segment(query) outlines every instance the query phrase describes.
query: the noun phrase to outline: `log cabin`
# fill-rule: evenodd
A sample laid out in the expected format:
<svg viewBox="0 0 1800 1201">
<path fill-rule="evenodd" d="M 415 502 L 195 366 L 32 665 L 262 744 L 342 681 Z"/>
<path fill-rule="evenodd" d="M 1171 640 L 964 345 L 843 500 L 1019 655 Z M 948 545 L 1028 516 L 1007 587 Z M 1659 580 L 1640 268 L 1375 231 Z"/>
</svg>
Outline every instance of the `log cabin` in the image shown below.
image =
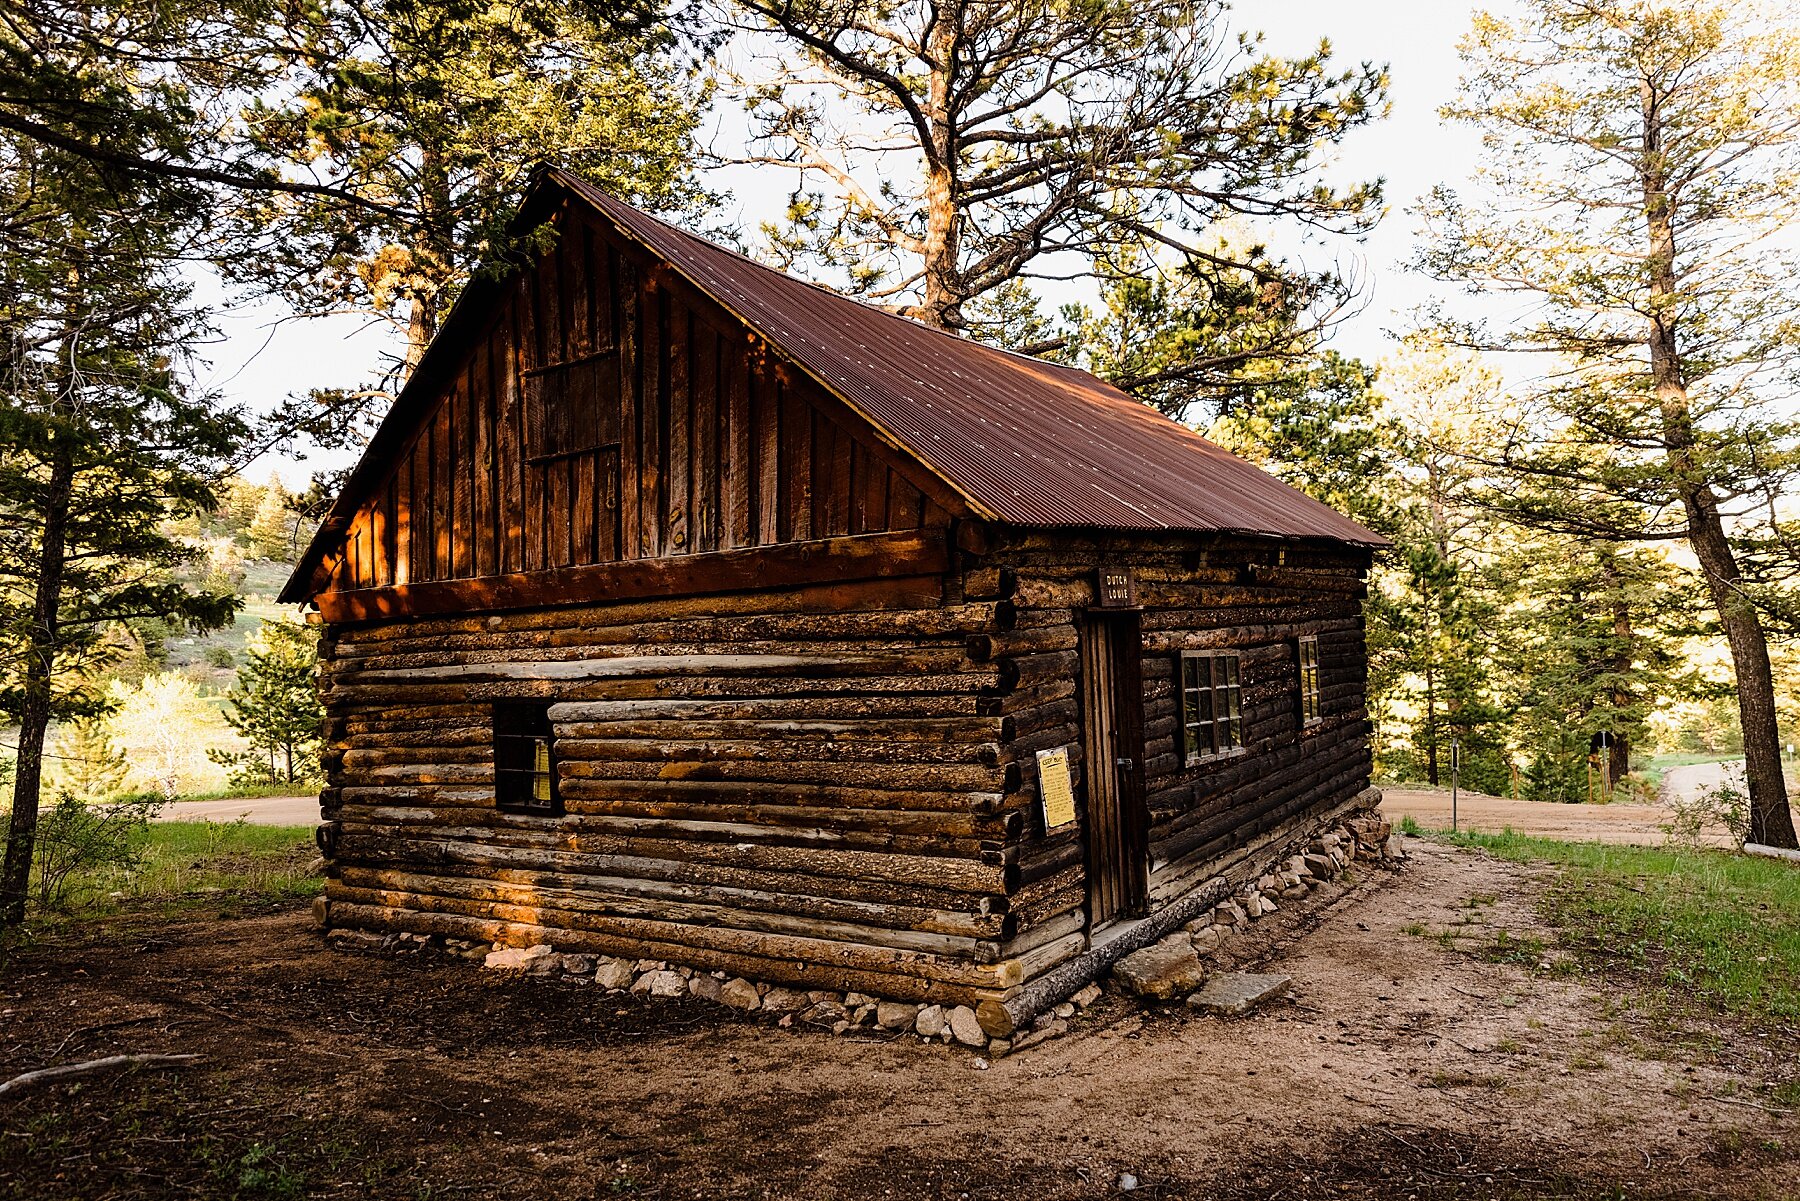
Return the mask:
<svg viewBox="0 0 1800 1201">
<path fill-rule="evenodd" d="M 546 170 L 531 185 L 519 221 L 549 233 L 515 270 L 471 283 L 376 433 L 282 596 L 317 608 L 327 751 L 320 841 L 329 861 L 320 924 L 649 958 L 789 985 L 976 1005 L 1001 1028 L 1075 991 L 1121 955 L 1170 931 L 1319 827 L 1373 801 L 1361 596 L 1379 537 L 1085 372 L 982 346 L 805 283 L 641 213 L 571 174 Z"/>
</svg>

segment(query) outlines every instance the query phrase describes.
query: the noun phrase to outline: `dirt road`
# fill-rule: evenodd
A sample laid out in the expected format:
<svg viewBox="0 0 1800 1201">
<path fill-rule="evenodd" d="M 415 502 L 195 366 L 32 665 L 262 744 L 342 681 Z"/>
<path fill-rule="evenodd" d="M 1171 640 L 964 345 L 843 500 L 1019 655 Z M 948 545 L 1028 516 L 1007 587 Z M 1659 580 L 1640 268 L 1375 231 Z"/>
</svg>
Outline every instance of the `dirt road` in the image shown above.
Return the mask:
<svg viewBox="0 0 1800 1201">
<path fill-rule="evenodd" d="M 1072 1034 L 992 1064 L 941 1046 L 779 1027 L 696 1001 L 650 1002 L 581 985 L 506 980 L 460 961 L 327 952 L 299 914 L 140 926 L 15 954 L 0 976 L 0 1075 L 125 1051 L 192 1051 L 206 1057 L 195 1071 L 45 1087 L 25 1103 L 0 1103 L 0 1195 L 37 1198 L 291 1196 L 591 1199 L 596 1197 L 861 1198 L 991 1201 L 1113 1197 L 1135 1188 L 1154 1198 L 1772 1197 L 1789 1188 L 1800 1120 L 1755 1102 L 1770 1072 L 1793 1072 L 1800 1036 L 1709 1026 L 1695 1035 L 1617 982 L 1541 969 L 1538 951 L 1497 961 L 1486 949 L 1553 943 L 1533 914 L 1541 876 L 1482 854 L 1415 844 L 1417 856 L 1398 877 L 1381 872 L 1344 893 L 1323 925 L 1269 951 L 1269 963 L 1295 978 L 1292 998 L 1237 1021 L 1139 1009 L 1109 997 L 1081 1015 Z M 249 1177 L 284 1180 L 284 1193 L 242 1189 Z"/>
<path fill-rule="evenodd" d="M 168 805 L 159 813 L 157 821 L 199 821 L 232 822 L 241 819 L 253 825 L 304 826 L 311 827 L 321 819 L 317 795 L 200 801 L 179 801 Z"/>
<path fill-rule="evenodd" d="M 1510 799 L 1463 791 L 1458 795 L 1458 826 L 1462 829 L 1496 834 L 1510 828 L 1524 834 L 1564 840 L 1659 845 L 1667 840 L 1661 825 L 1669 819 L 1668 810 L 1659 805 L 1619 804 L 1560 804 Z M 1411 815 L 1425 829 L 1449 829 L 1452 821 L 1449 790 L 1383 789 L 1382 813 L 1394 822 Z"/>
</svg>

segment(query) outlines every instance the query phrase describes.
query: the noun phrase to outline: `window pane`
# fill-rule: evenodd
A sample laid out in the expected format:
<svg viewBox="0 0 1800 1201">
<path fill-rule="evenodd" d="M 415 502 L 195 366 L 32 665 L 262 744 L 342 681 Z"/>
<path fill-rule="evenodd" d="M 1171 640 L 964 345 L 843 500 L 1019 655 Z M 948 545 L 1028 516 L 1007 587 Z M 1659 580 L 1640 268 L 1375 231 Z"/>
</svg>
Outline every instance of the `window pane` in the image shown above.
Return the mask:
<svg viewBox="0 0 1800 1201">
<path fill-rule="evenodd" d="M 534 760 L 533 773 L 534 799 L 547 804 L 552 799 L 551 784 L 550 746 L 548 739 L 534 739 Z"/>
</svg>

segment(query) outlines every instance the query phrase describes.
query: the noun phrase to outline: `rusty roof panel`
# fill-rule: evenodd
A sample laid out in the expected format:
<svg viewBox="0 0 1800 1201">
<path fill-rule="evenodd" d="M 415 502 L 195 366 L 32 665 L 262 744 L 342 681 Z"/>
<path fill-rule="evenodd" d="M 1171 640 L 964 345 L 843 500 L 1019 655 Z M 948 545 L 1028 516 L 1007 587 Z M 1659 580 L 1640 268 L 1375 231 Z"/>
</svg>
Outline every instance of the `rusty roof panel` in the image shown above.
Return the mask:
<svg viewBox="0 0 1800 1201">
<path fill-rule="evenodd" d="M 1381 546 L 1386 540 L 1086 372 L 975 343 L 804 282 L 650 217 L 571 174 L 553 170 L 550 177 L 584 199 L 828 387 L 901 447 L 942 477 L 977 509 L 1000 521 L 1028 526 L 1231 532 L 1325 538 Z"/>
</svg>

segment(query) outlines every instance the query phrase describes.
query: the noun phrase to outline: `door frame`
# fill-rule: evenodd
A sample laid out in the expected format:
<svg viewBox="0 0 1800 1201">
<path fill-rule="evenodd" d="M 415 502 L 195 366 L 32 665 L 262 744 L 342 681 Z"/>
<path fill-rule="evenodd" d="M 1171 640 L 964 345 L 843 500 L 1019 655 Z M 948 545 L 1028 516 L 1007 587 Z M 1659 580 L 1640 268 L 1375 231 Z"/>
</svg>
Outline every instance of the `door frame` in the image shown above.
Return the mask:
<svg viewBox="0 0 1800 1201">
<path fill-rule="evenodd" d="M 1085 612 L 1081 632 L 1081 686 L 1080 691 L 1084 789 L 1082 833 L 1087 884 L 1087 931 L 1090 938 L 1109 927 L 1148 914 L 1148 819 L 1144 766 L 1144 708 L 1141 619 L 1137 609 L 1092 609 Z M 1106 695 L 1098 696 L 1088 675 L 1093 663 L 1108 677 L 1099 683 Z M 1101 814 L 1094 809 L 1112 800 L 1111 813 Z"/>
</svg>

